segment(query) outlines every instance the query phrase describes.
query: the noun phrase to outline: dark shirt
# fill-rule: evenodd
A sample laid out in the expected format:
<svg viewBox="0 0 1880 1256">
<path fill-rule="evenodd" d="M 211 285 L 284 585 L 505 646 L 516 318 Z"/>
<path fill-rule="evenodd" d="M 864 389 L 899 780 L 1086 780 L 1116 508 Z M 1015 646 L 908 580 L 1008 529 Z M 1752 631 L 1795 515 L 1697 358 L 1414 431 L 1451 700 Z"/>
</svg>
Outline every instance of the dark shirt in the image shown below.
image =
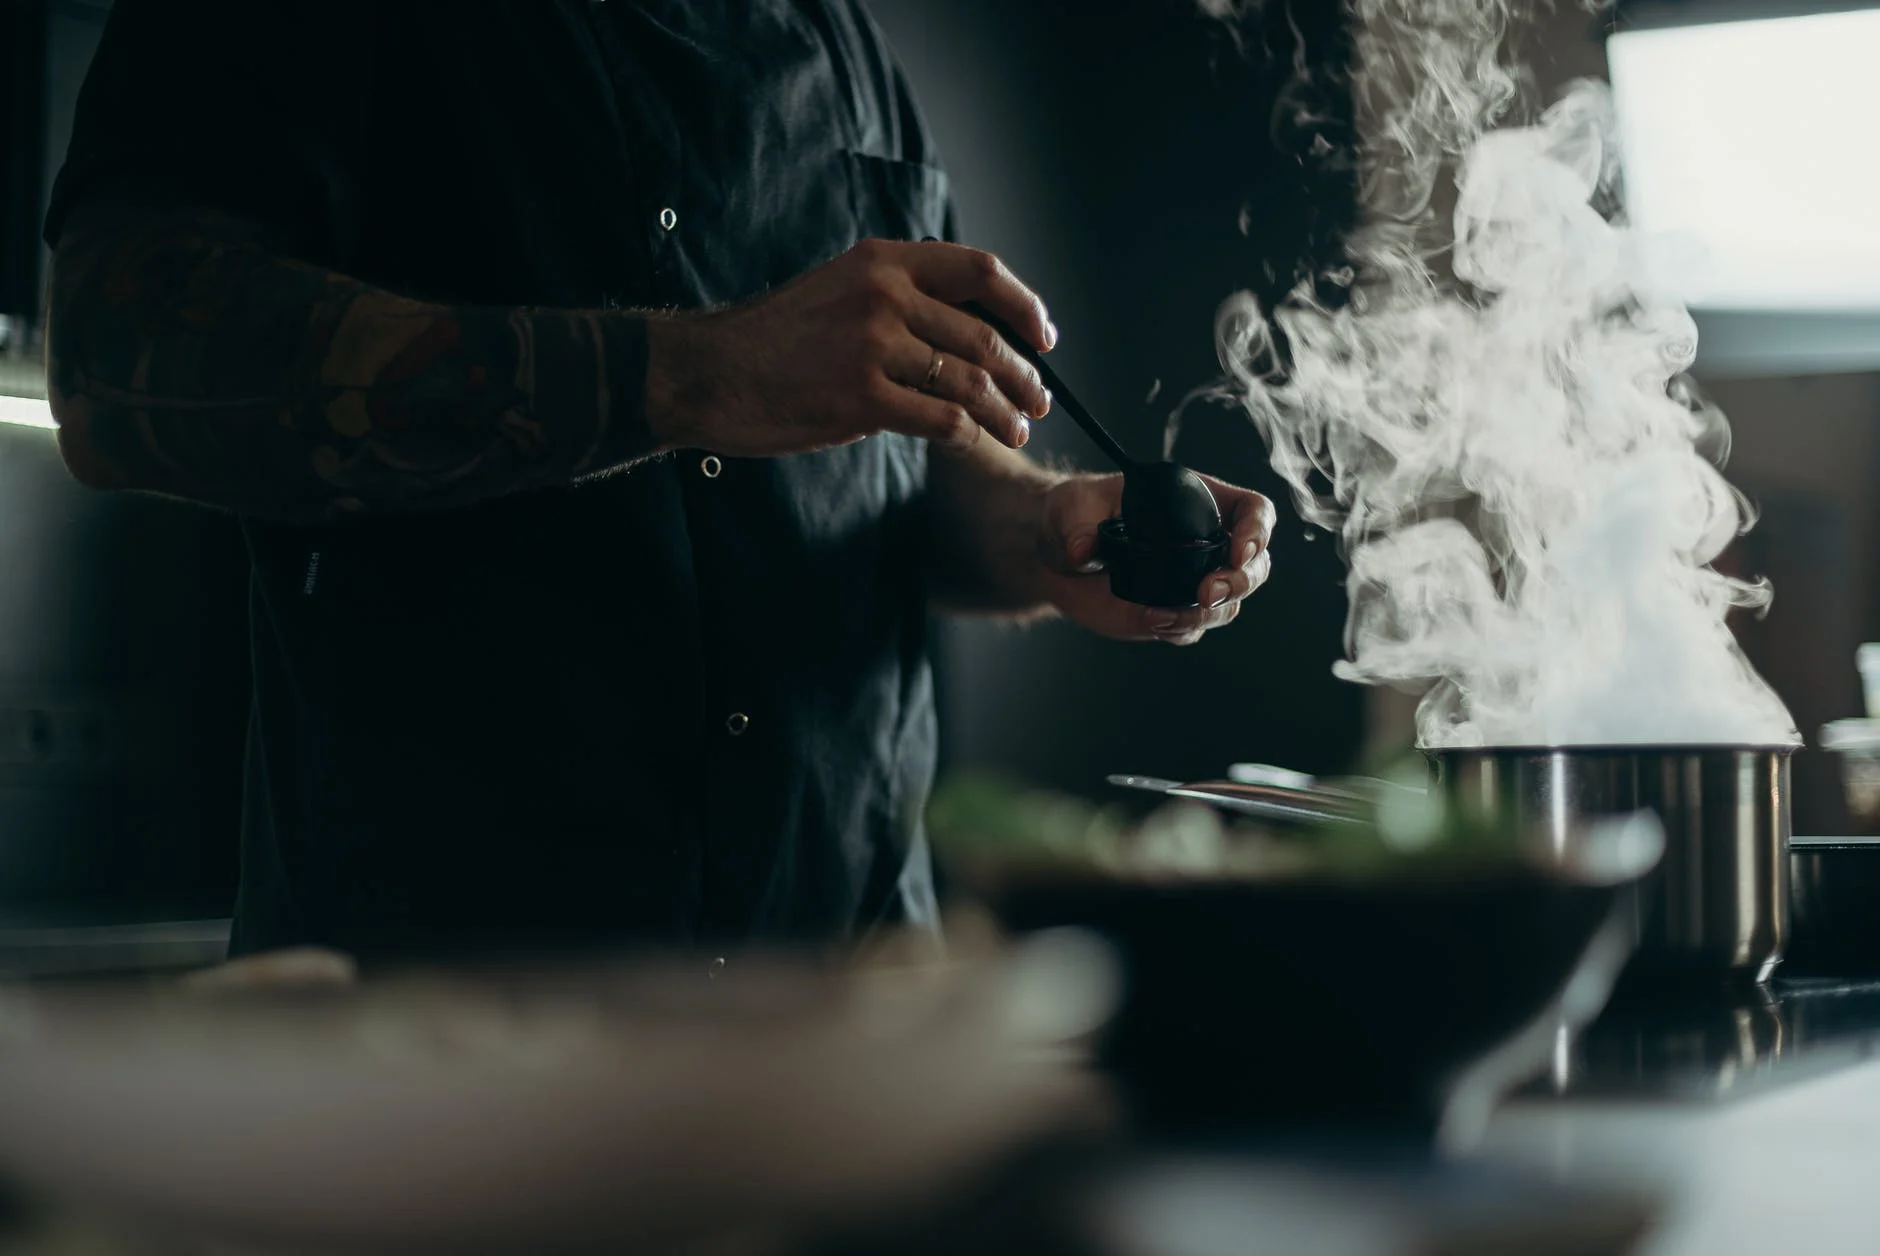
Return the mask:
<svg viewBox="0 0 1880 1256">
<path fill-rule="evenodd" d="M 596 946 L 714 947 L 756 940 L 822 942 L 849 938 L 883 921 L 933 918 L 922 820 L 936 743 L 924 633 L 924 445 L 890 434 L 817 455 L 750 461 L 686 450 L 610 477 L 437 515 L 309 528 L 243 522 L 252 558 L 252 710 L 235 952 L 317 943 L 380 959 Z M 890 50 L 856 0 L 118 0 L 86 85 L 46 229 L 54 244 L 69 208 L 92 195 L 155 197 L 235 211 L 285 232 L 302 259 L 423 300 L 492 306 L 697 307 L 759 294 L 867 238 L 951 235 L 946 181 Z"/>
</svg>

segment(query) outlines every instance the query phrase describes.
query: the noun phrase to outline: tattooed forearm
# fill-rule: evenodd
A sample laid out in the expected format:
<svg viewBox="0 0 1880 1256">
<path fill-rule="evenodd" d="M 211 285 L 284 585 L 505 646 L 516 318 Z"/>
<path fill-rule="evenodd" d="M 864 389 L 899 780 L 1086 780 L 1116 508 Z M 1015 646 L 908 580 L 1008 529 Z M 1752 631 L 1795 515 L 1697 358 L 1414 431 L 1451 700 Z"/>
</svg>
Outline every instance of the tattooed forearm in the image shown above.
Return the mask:
<svg viewBox="0 0 1880 1256">
<path fill-rule="evenodd" d="M 642 413 L 646 334 L 640 317 L 618 312 L 453 307 L 410 300 L 278 255 L 256 233 L 237 222 L 198 215 L 68 233 L 54 258 L 47 380 L 67 464 L 88 485 L 153 491 L 289 523 L 452 508 L 528 487 L 561 483 L 619 467 L 655 450 Z"/>
</svg>

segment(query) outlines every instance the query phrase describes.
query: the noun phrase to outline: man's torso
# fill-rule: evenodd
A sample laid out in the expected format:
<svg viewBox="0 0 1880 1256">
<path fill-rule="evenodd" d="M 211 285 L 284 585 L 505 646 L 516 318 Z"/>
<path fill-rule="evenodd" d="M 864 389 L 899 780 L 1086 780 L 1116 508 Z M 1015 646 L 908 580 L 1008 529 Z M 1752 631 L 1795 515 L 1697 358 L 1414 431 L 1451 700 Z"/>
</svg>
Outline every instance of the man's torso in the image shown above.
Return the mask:
<svg viewBox="0 0 1880 1256">
<path fill-rule="evenodd" d="M 933 764 L 932 693 L 922 634 L 923 447 L 891 435 L 811 457 L 738 461 L 689 450 L 601 480 L 436 517 L 315 529 L 246 524 L 254 561 L 255 701 L 237 950 L 311 941 L 383 956 L 549 946 L 836 938 L 903 911 L 906 890 L 928 911 L 919 818 Z M 290 214 L 309 259 L 406 295 L 463 304 L 682 309 L 746 298 L 830 258 L 860 238 L 944 235 L 947 191 L 879 36 L 847 0 L 484 0 L 453 6 L 278 1 L 279 19 L 242 18 L 249 34 L 277 34 L 282 67 L 259 113 L 294 158 L 265 160 L 265 213 Z"/>
</svg>

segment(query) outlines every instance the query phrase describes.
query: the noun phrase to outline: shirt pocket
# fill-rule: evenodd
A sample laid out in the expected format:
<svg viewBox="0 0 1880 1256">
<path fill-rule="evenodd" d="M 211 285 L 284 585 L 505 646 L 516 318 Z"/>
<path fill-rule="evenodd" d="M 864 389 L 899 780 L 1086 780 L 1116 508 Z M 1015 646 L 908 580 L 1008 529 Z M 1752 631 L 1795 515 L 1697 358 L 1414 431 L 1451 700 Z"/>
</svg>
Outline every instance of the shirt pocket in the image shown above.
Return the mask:
<svg viewBox="0 0 1880 1256">
<path fill-rule="evenodd" d="M 938 167 L 846 150 L 840 157 L 846 169 L 860 237 L 908 241 L 947 235 L 950 188 L 947 172 Z"/>
</svg>

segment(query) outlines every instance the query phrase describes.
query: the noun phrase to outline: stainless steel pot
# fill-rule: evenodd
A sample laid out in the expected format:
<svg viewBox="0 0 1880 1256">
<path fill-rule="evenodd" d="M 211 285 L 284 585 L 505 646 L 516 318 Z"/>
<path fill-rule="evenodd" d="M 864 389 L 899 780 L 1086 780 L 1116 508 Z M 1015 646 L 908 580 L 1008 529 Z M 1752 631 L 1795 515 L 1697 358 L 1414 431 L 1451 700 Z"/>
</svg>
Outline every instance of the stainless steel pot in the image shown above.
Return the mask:
<svg viewBox="0 0 1880 1256">
<path fill-rule="evenodd" d="M 1635 973 L 1693 977 L 1715 974 L 1765 981 L 1780 961 L 1789 930 L 1788 847 L 1791 834 L 1790 763 L 1793 747 L 1706 746 L 1702 747 L 1608 747 L 1453 749 L 1430 752 L 1434 785 L 1455 808 L 1507 822 L 1517 831 L 1562 843 L 1581 817 L 1651 808 L 1665 824 L 1665 854 L 1640 901 L 1640 946 L 1633 964 Z"/>
<path fill-rule="evenodd" d="M 1428 751 L 1432 785 L 1452 806 L 1546 842 L 1565 843 L 1586 817 L 1654 810 L 1664 822 L 1665 855 L 1640 898 L 1640 943 L 1629 977 L 1765 981 L 1780 961 L 1789 930 L 1790 746 L 1637 746 L 1444 749 Z M 1208 782 L 1163 791 L 1277 821 L 1317 819 L 1362 822 L 1384 784 L 1299 787 L 1260 783 Z M 1117 783 L 1155 788 L 1142 778 L 1111 778 Z"/>
</svg>

